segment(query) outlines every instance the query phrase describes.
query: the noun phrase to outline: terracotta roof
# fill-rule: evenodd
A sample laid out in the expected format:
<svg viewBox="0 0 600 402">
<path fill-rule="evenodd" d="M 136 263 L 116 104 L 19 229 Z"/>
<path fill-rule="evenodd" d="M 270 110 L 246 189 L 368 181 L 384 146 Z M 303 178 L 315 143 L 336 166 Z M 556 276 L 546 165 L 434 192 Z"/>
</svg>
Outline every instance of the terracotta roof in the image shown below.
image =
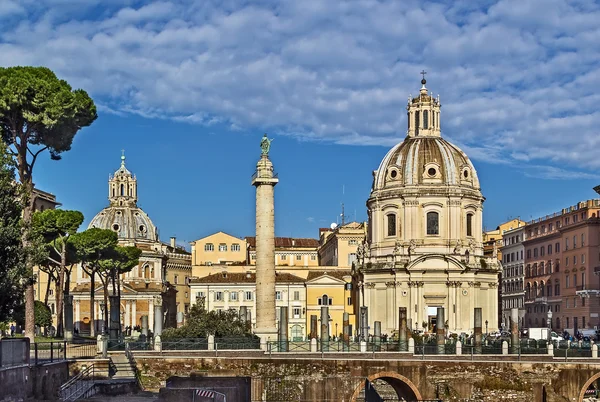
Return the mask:
<svg viewBox="0 0 600 402">
<path fill-rule="evenodd" d="M 211 274 L 207 276 L 199 278 L 192 278 L 189 283 L 256 283 L 256 273 L 236 273 L 231 272 L 221 273 Z M 276 275 L 276 283 L 304 283 L 304 279 L 295 275 L 287 273 L 277 272 Z"/>
<path fill-rule="evenodd" d="M 342 280 L 344 276 L 351 276 L 351 271 L 349 270 L 340 270 L 322 271 L 318 271 L 310 270 L 308 274 L 307 281 L 326 275 Z"/>
<path fill-rule="evenodd" d="M 122 293 L 129 293 L 126 288 L 130 288 L 136 292 L 144 293 L 145 292 L 162 292 L 162 284 L 157 282 L 150 282 L 147 288 L 145 281 L 141 280 L 136 283 L 132 282 L 134 281 L 128 282 L 121 281 L 124 286 Z M 85 283 L 79 284 L 72 289 L 71 292 L 76 293 L 84 292 L 89 293 L 90 291 L 90 283 Z M 101 286 L 98 282 L 96 284 L 96 295 L 100 295 L 102 291 Z"/>
<path fill-rule="evenodd" d="M 316 248 L 320 245 L 318 239 L 306 238 L 275 237 L 275 248 Z M 247 242 L 249 247 L 255 248 L 256 244 L 256 237 L 246 237 L 245 239 Z"/>
</svg>

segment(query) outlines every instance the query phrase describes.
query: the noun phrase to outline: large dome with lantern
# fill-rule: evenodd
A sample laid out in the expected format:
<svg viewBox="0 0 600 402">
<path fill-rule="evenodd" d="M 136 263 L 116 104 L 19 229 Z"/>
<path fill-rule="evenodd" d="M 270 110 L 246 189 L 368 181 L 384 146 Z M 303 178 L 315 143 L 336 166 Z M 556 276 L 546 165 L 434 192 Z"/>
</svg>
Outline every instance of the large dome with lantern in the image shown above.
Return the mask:
<svg viewBox="0 0 600 402">
<path fill-rule="evenodd" d="M 119 240 L 128 240 L 136 242 L 154 242 L 158 241 L 158 235 L 157 230 L 150 218 L 142 209 L 137 206 L 137 179 L 125 166 L 125 156 L 121 156 L 121 166 L 114 174 L 109 177 L 109 196 L 110 206 L 99 212 L 91 221 L 88 228 L 94 228 L 109 229 L 118 233 Z"/>
</svg>

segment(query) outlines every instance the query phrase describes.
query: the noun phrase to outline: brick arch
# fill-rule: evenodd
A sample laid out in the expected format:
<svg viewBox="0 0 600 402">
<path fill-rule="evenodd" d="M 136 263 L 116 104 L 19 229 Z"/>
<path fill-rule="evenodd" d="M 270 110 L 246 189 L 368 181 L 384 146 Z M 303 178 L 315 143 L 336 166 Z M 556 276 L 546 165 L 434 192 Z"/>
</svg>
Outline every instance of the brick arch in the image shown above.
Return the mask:
<svg viewBox="0 0 600 402">
<path fill-rule="evenodd" d="M 389 378 L 400 381 L 403 383 L 414 393 L 417 400 L 421 400 L 422 397 L 419 391 L 412 381 L 411 381 L 406 377 L 395 372 L 388 371 L 384 371 L 371 375 L 366 378 L 371 382 L 375 381 L 377 379 L 384 379 Z M 352 402 L 358 402 L 357 399 L 360 393 L 364 388 L 364 379 L 358 385 L 355 390 L 350 400 Z M 390 383 L 390 385 L 394 385 Z"/>
<path fill-rule="evenodd" d="M 590 385 L 595 381 L 600 378 L 600 373 L 596 373 L 596 374 L 586 381 L 583 387 L 580 392 L 578 400 L 578 402 L 583 402 L 584 396 L 585 396 L 585 392 Z"/>
</svg>

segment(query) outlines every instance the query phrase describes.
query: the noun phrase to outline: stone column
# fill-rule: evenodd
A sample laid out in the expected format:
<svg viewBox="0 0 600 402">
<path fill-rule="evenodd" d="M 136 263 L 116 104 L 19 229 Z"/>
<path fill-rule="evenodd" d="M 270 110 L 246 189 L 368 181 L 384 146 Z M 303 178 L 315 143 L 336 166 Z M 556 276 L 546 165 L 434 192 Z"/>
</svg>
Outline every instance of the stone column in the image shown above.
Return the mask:
<svg viewBox="0 0 600 402">
<path fill-rule="evenodd" d="M 81 319 L 80 314 L 81 316 L 80 300 L 76 300 L 75 303 L 75 328 L 77 329 L 78 333 L 81 329 L 80 324 L 81 326 Z"/>
<path fill-rule="evenodd" d="M 65 293 L 64 296 L 64 311 L 63 315 L 64 325 L 64 339 L 67 341 L 72 341 L 73 337 L 73 295 Z"/>
<path fill-rule="evenodd" d="M 131 324 L 132 328 L 138 325 L 137 316 L 137 311 L 136 309 L 137 305 L 136 300 L 132 300 L 132 309 Z"/>
<path fill-rule="evenodd" d="M 511 311 L 510 321 L 511 343 L 511 354 L 518 354 L 519 350 L 519 331 L 518 327 L 519 319 L 518 308 L 512 308 Z"/>
<path fill-rule="evenodd" d="M 439 354 L 445 354 L 445 316 L 443 307 L 437 307 L 436 328 L 437 352 Z"/>
<path fill-rule="evenodd" d="M 162 296 L 155 296 L 154 299 L 154 324 L 153 322 L 154 328 L 153 333 L 155 337 L 162 334 L 163 320 L 163 315 Z"/>
<path fill-rule="evenodd" d="M 399 351 L 407 351 L 408 347 L 407 342 L 407 307 L 399 307 L 399 332 L 398 336 L 399 344 Z"/>
<path fill-rule="evenodd" d="M 278 338 L 279 344 L 278 351 L 283 352 L 289 351 L 288 346 L 288 306 L 282 306 L 280 308 L 279 331 Z"/>
<path fill-rule="evenodd" d="M 120 330 L 120 306 L 119 297 L 116 295 L 109 295 L 109 301 L 110 305 L 109 310 L 109 336 L 111 341 L 115 341 L 118 339 Z"/>
<path fill-rule="evenodd" d="M 149 327 L 148 327 L 150 331 L 153 331 L 154 323 L 154 299 L 155 298 L 151 297 L 148 302 L 148 319 Z"/>
<path fill-rule="evenodd" d="M 474 345 L 476 354 L 481 354 L 482 348 L 481 346 L 482 342 L 482 308 L 474 308 Z"/>
<path fill-rule="evenodd" d="M 318 316 L 316 315 L 311 315 L 310 318 L 310 333 L 309 335 L 310 339 L 316 339 L 318 336 Z"/>
<path fill-rule="evenodd" d="M 148 317 L 147 315 L 143 315 L 141 318 L 141 329 L 142 335 L 144 338 L 144 340 L 146 340 L 148 335 L 148 326 L 149 322 Z"/>
<path fill-rule="evenodd" d="M 321 310 L 321 350 L 324 351 L 328 350 L 329 334 L 329 318 L 328 307 L 322 305 Z"/>
<path fill-rule="evenodd" d="M 275 280 L 274 201 L 274 188 L 279 180 L 273 172 L 273 166 L 268 157 L 269 144 L 264 143 L 269 141 L 265 136 L 261 145 L 263 152 L 261 158 L 257 164 L 257 168 L 252 180 L 252 185 L 256 187 L 256 325 L 255 334 L 265 340 L 276 337 L 277 331 L 276 325 Z"/>
<path fill-rule="evenodd" d="M 365 340 L 366 342 L 368 335 L 368 307 L 364 306 L 363 306 L 361 307 L 360 308 L 360 315 L 359 319 L 360 325 L 360 335 L 361 339 L 359 340 Z"/>
<path fill-rule="evenodd" d="M 351 336 L 350 324 L 349 319 L 349 313 L 345 312 L 343 314 L 343 342 L 348 343 Z"/>
<path fill-rule="evenodd" d="M 126 326 L 126 327 L 131 325 L 131 302 L 128 300 L 126 300 L 125 303 L 125 317 L 124 326 Z"/>
<path fill-rule="evenodd" d="M 379 321 L 375 321 L 374 324 L 374 337 L 373 335 L 374 347 L 375 351 L 380 351 L 381 335 L 381 322 Z"/>
</svg>

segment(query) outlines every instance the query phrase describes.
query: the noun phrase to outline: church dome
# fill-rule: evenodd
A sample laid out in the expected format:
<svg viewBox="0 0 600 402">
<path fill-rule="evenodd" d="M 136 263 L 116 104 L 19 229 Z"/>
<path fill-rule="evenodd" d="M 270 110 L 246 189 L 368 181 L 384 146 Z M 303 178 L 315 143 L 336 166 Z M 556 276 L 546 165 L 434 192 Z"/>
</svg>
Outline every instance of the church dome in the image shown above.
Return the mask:
<svg viewBox="0 0 600 402">
<path fill-rule="evenodd" d="M 121 155 L 121 167 L 114 174 L 109 176 L 109 189 L 108 198 L 111 205 L 99 212 L 91 221 L 88 228 L 92 228 L 109 229 L 117 232 L 119 239 L 137 241 L 147 241 L 154 242 L 159 241 L 157 230 L 149 217 L 142 209 L 137 206 L 137 178 L 125 167 L 125 156 Z"/>
<path fill-rule="evenodd" d="M 460 186 L 471 187 L 477 191 L 480 187 L 476 171 L 472 163 L 463 151 L 449 142 L 438 136 L 407 136 L 405 140 L 394 147 L 386 154 L 374 176 L 373 191 L 396 187 L 423 185 Z"/>
<path fill-rule="evenodd" d="M 90 223 L 88 228 L 92 228 L 109 229 L 117 232 L 119 239 L 139 241 L 158 241 L 157 230 L 150 218 L 144 211 L 136 207 L 116 207 L 112 206 L 104 209 L 95 216 Z"/>
</svg>

